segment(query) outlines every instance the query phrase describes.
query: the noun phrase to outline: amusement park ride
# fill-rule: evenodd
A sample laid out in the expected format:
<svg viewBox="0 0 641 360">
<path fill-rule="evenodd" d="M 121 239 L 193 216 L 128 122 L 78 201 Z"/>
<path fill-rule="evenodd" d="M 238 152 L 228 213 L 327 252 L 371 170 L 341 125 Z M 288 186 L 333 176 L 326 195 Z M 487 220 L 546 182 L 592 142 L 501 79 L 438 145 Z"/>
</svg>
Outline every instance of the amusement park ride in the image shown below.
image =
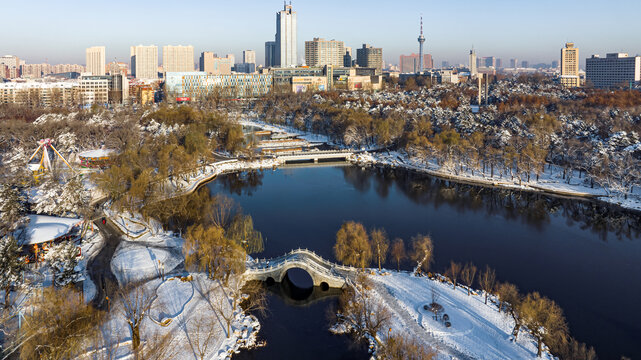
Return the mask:
<svg viewBox="0 0 641 360">
<path fill-rule="evenodd" d="M 47 171 L 50 171 L 51 169 L 50 151 L 57 155 L 73 172 L 74 170 L 72 167 L 67 161 L 57 150 L 53 145 L 51 139 L 47 138 L 48 139 L 42 139 L 38 141 L 39 146 L 33 154 L 28 161 L 29 163 L 40 152 L 42 152 L 41 158 L 39 164 L 29 164 L 29 168 L 33 171 L 35 177 L 39 177 Z"/>
</svg>

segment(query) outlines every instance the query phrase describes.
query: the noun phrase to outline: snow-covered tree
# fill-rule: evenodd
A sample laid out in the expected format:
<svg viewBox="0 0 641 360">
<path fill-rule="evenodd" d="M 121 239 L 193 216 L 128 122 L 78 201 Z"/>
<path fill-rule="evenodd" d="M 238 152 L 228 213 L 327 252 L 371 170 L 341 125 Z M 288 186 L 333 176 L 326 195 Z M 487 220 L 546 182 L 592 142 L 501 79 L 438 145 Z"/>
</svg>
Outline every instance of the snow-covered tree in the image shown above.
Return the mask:
<svg viewBox="0 0 641 360">
<path fill-rule="evenodd" d="M 18 188 L 9 184 L 2 184 L 0 187 L 0 234 L 7 234 L 13 231 L 26 221 L 25 216 L 26 209 L 24 203 L 25 199 Z"/>
<path fill-rule="evenodd" d="M 80 213 L 87 202 L 88 196 L 87 192 L 84 188 L 81 180 L 77 175 L 68 181 L 63 185 L 51 177 L 47 177 L 40 186 L 37 194 L 34 199 L 36 203 L 34 209 L 35 213 L 61 216 L 76 215 Z"/>
<path fill-rule="evenodd" d="M 45 260 L 51 268 L 54 274 L 54 284 L 61 287 L 80 280 L 82 276 L 81 274 L 76 268 L 80 259 L 78 256 L 78 248 L 72 241 L 67 241 L 51 247 L 45 256 Z"/>
<path fill-rule="evenodd" d="M 21 275 L 25 268 L 25 264 L 24 260 L 20 255 L 20 248 L 15 238 L 9 236 L 0 238 L 0 287 L 4 292 L 4 309 L 8 308 L 10 305 L 10 294 L 12 287 L 20 284 L 22 280 Z"/>
</svg>

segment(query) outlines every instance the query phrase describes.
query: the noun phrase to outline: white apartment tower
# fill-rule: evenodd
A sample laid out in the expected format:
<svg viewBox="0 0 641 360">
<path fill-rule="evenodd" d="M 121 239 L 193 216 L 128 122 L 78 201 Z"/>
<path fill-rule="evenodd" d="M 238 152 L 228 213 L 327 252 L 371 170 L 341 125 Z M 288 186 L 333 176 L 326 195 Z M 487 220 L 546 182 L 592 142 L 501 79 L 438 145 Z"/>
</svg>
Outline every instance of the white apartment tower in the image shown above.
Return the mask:
<svg viewBox="0 0 641 360">
<path fill-rule="evenodd" d="M 297 64 L 297 16 L 290 2 L 289 6 L 285 3 L 284 8 L 285 9 L 277 13 L 276 31 L 275 40 L 275 57 L 274 61 L 276 66 L 285 67 L 295 67 Z"/>
<path fill-rule="evenodd" d="M 244 50 L 243 53 L 243 63 L 248 64 L 255 64 L 256 62 L 256 52 L 253 50 Z"/>
<path fill-rule="evenodd" d="M 105 57 L 105 46 L 94 46 L 86 49 L 86 71 L 90 73 L 94 76 L 103 76 L 106 74 Z"/>
<path fill-rule="evenodd" d="M 130 50 L 131 60 L 131 69 L 133 77 L 140 79 L 158 79 L 158 47 L 154 45 L 147 46 L 139 45 L 137 46 L 131 46 Z"/>
<path fill-rule="evenodd" d="M 477 56 L 474 49 L 472 49 L 471 51 L 470 49 L 469 62 L 470 77 L 474 77 L 478 74 L 477 65 Z"/>
<path fill-rule="evenodd" d="M 163 46 L 163 72 L 189 72 L 194 71 L 194 51 L 193 46 L 181 46 L 183 45 L 173 46 Z"/>
</svg>

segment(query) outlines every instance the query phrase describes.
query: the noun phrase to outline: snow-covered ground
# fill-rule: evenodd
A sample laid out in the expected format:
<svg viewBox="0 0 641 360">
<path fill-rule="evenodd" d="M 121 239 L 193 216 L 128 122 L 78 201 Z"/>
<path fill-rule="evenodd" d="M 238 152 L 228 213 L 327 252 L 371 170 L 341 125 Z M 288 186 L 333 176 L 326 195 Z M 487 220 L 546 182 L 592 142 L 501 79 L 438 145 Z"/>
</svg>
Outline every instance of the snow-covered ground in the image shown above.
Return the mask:
<svg viewBox="0 0 641 360">
<path fill-rule="evenodd" d="M 323 135 L 306 132 L 287 126 L 271 124 L 262 121 L 258 119 L 258 116 L 251 116 L 242 115 L 239 121 L 240 124 L 244 126 L 253 126 L 276 133 L 288 134 L 313 143 L 329 143 L 329 139 L 327 136 Z"/>
<path fill-rule="evenodd" d="M 236 309 L 229 337 L 227 335 L 226 323 L 213 309 L 211 304 L 226 295 L 219 283 L 208 279 L 204 274 L 197 273 L 187 277 L 172 277 L 164 280 L 157 278 L 149 281 L 141 286 L 155 298 L 148 315 L 143 321 L 141 327 L 142 346 L 153 346 L 153 334 L 168 335 L 168 350 L 163 358 L 172 359 L 196 359 L 200 358 L 198 349 L 206 347 L 203 358 L 210 360 L 228 359 L 242 348 L 257 346 L 257 335 L 261 325 L 254 316 L 245 315 L 240 308 Z M 131 349 L 131 336 L 126 320 L 122 314 L 122 303 L 116 300 L 110 313 L 108 322 L 103 326 L 111 352 L 115 353 L 117 359 L 128 360 L 134 358 Z M 88 355 L 80 358 L 95 358 Z"/>
<path fill-rule="evenodd" d="M 536 343 L 533 337 L 522 328 L 517 341 L 513 343 L 511 334 L 514 324 L 513 319 L 506 314 L 498 312 L 498 308 L 490 300 L 486 306 L 483 294 L 468 296 L 466 290 L 460 286 L 455 289 L 449 284 L 423 277 L 416 277 L 409 273 L 390 271 L 386 271 L 381 274 L 370 275 L 376 295 L 392 312 L 392 331 L 401 335 L 412 335 L 430 347 L 438 350 L 440 359 L 448 359 L 466 357 L 473 359 L 536 359 Z M 438 294 L 437 303 L 442 305 L 451 322 L 451 327 L 447 328 L 442 321 L 434 320 L 430 311 L 422 307 L 432 302 L 432 289 Z M 545 352 L 542 359 L 554 359 L 549 353 Z"/>
</svg>

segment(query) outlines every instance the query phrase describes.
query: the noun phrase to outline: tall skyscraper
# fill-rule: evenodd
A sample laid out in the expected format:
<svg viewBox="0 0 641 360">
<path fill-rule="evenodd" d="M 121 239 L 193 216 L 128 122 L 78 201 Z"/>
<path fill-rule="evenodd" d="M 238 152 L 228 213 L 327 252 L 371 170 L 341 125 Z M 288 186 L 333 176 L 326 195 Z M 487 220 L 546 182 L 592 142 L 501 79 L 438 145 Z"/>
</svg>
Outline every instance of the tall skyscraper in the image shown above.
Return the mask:
<svg viewBox="0 0 641 360">
<path fill-rule="evenodd" d="M 472 49 L 471 51 L 470 49 L 469 60 L 469 65 L 470 75 L 473 77 L 477 75 L 478 74 L 477 65 L 477 57 L 474 49 Z"/>
<path fill-rule="evenodd" d="M 423 34 L 423 24 L 422 17 L 421 15 L 420 26 L 420 34 L 418 38 L 419 46 L 419 62 L 418 71 L 416 72 L 420 73 L 422 72 L 424 68 L 423 57 L 423 47 L 425 40 L 425 38 Z"/>
<path fill-rule="evenodd" d="M 164 72 L 189 72 L 194 70 L 194 51 L 193 46 L 183 46 L 181 45 L 175 46 L 168 45 L 163 47 L 163 68 Z"/>
<path fill-rule="evenodd" d="M 561 57 L 560 61 L 561 71 L 560 82 L 562 86 L 569 87 L 580 87 L 580 80 L 578 72 L 579 70 L 579 48 L 574 47 L 574 43 L 569 42 L 565 44 L 565 48 L 561 48 Z"/>
<path fill-rule="evenodd" d="M 307 66 L 319 66 L 332 65 L 336 67 L 342 67 L 344 64 L 345 46 L 343 41 L 331 40 L 327 40 L 320 38 L 315 38 L 311 41 L 305 41 L 305 61 Z"/>
<path fill-rule="evenodd" d="M 277 13 L 275 44 L 275 65 L 282 67 L 292 67 L 297 65 L 297 16 L 290 3 L 288 6 L 285 2 L 284 10 Z"/>
<path fill-rule="evenodd" d="M 256 52 L 253 50 L 244 50 L 243 53 L 243 63 L 248 64 L 256 64 Z"/>
<path fill-rule="evenodd" d="M 131 69 L 133 77 L 140 79 L 158 79 L 158 47 L 154 45 L 147 46 L 139 45 L 130 47 L 131 63 Z"/>
<path fill-rule="evenodd" d="M 518 68 L 518 59 L 514 58 L 512 59 L 510 59 L 510 68 Z"/>
<path fill-rule="evenodd" d="M 275 41 L 267 41 L 269 42 L 265 42 L 265 67 L 271 67 L 276 66 L 275 57 L 275 51 L 276 45 Z"/>
<path fill-rule="evenodd" d="M 86 49 L 86 71 L 90 73 L 94 76 L 104 76 L 106 72 L 105 59 L 105 46 L 94 46 Z"/>
<path fill-rule="evenodd" d="M 375 48 L 367 44 L 363 44 L 362 48 L 357 49 L 357 63 L 360 67 L 375 68 L 380 72 L 383 67 L 382 48 Z"/>
</svg>

